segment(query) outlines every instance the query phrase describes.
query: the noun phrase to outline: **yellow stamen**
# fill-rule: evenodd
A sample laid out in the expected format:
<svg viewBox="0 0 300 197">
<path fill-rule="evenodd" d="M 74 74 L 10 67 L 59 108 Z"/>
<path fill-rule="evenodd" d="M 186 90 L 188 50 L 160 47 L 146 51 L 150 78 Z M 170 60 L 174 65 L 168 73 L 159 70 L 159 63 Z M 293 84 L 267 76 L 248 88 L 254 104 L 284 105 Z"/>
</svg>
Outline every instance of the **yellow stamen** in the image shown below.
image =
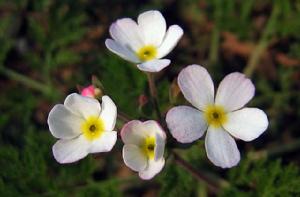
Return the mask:
<svg viewBox="0 0 300 197">
<path fill-rule="evenodd" d="M 146 156 L 150 159 L 154 159 L 155 154 L 154 149 L 155 151 L 155 137 L 147 137 L 144 141 L 144 142 L 141 148 L 142 148 L 142 150 Z"/>
<path fill-rule="evenodd" d="M 87 139 L 91 141 L 100 137 L 103 132 L 105 128 L 103 120 L 101 118 L 94 116 L 90 116 L 83 122 L 81 126 L 81 130 L 83 134 Z"/>
<path fill-rule="evenodd" d="M 142 61 L 148 61 L 154 59 L 157 55 L 157 48 L 155 46 L 151 45 L 146 45 L 148 46 L 145 46 L 139 49 L 137 53 L 138 58 Z"/>
<path fill-rule="evenodd" d="M 210 105 L 205 108 L 204 113 L 205 118 L 208 124 L 212 126 L 217 127 L 217 128 L 222 126 L 222 124 L 226 123 L 227 119 L 227 115 L 223 107 L 222 106 Z"/>
</svg>

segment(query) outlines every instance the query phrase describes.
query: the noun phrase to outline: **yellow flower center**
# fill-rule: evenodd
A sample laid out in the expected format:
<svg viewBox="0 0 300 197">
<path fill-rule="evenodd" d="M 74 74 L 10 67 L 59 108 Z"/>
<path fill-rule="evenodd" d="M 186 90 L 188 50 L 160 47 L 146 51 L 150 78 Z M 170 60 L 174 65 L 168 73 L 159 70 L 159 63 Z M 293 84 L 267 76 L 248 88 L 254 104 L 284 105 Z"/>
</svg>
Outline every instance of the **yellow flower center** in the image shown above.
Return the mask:
<svg viewBox="0 0 300 197">
<path fill-rule="evenodd" d="M 227 120 L 227 114 L 225 112 L 224 108 L 222 106 L 210 105 L 205 108 L 204 113 L 205 118 L 208 124 L 215 127 L 221 127 Z"/>
<path fill-rule="evenodd" d="M 151 60 L 155 58 L 157 54 L 157 48 L 155 46 L 151 45 L 146 45 L 148 46 L 145 46 L 139 49 L 137 53 L 138 58 L 142 61 L 147 61 Z"/>
<path fill-rule="evenodd" d="M 81 126 L 81 130 L 83 134 L 87 139 L 91 141 L 100 137 L 104 130 L 105 129 L 103 120 L 99 117 L 94 116 L 90 116 L 83 122 Z"/>
<path fill-rule="evenodd" d="M 146 156 L 150 159 L 154 159 L 155 151 L 154 153 L 155 147 L 155 137 L 148 137 L 146 138 L 145 138 L 144 142 L 141 148 L 142 148 L 142 150 Z"/>
</svg>

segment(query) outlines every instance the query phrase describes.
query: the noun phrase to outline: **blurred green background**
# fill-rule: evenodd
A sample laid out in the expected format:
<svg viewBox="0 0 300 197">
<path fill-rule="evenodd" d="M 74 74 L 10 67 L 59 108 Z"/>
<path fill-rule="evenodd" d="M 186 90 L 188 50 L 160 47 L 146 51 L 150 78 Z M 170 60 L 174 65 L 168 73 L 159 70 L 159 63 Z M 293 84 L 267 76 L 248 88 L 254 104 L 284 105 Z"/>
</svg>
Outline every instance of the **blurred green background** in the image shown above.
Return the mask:
<svg viewBox="0 0 300 197">
<path fill-rule="evenodd" d="M 300 91 L 300 0 L 273 1 L 247 0 L 187 0 L 183 1 L 169 0 L 131 0 L 0 0 L 0 169 L 0 196 L 6 197 L 23 196 L 160 196 L 293 196 L 300 196 L 299 150 L 300 146 Z M 150 102 L 143 105 L 139 102 L 140 95 L 149 96 L 146 75 L 130 64 L 109 52 L 104 45 L 104 40 L 109 37 L 108 32 L 109 25 L 118 18 L 129 17 L 136 19 L 138 14 L 149 9 L 159 9 L 165 17 L 168 25 L 177 24 L 183 27 L 185 33 L 178 45 L 168 56 L 172 61 L 171 65 L 156 75 L 161 112 L 166 113 L 170 107 L 185 102 L 176 85 L 176 76 L 183 67 L 190 64 L 200 64 L 208 69 L 217 84 L 227 74 L 234 71 L 245 72 L 253 81 L 256 87 L 256 95 L 249 105 L 259 107 L 267 112 L 270 123 L 268 130 L 259 138 L 252 142 L 237 142 L 242 156 L 240 164 L 232 169 L 224 170 L 216 167 L 207 160 L 202 139 L 187 147 L 183 147 L 170 139 L 168 146 L 174 149 L 197 170 L 209 176 L 219 184 L 217 191 L 209 190 L 206 182 L 196 180 L 190 173 L 176 164 L 173 156 L 166 153 L 167 159 L 166 166 L 160 174 L 150 181 L 143 181 L 123 164 L 121 155 L 122 143 L 119 141 L 110 153 L 90 155 L 81 161 L 67 165 L 60 165 L 53 158 L 51 148 L 55 140 L 48 130 L 46 120 L 50 110 L 56 103 L 62 103 L 66 95 L 77 91 L 76 85 L 85 86 L 90 84 L 92 75 L 96 76 L 104 87 L 105 93 L 111 96 L 118 106 L 119 110 L 136 119 L 145 119 L 156 118 Z M 123 121 L 118 121 L 117 126 L 118 130 L 122 127 Z"/>
</svg>

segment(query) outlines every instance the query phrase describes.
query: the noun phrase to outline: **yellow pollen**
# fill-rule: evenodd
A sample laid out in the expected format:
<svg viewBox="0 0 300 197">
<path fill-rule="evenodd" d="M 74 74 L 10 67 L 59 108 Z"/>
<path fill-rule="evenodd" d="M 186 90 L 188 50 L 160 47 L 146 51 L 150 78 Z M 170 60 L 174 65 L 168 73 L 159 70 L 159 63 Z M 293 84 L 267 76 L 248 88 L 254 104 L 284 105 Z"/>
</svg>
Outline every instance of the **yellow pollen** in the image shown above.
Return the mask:
<svg viewBox="0 0 300 197">
<path fill-rule="evenodd" d="M 205 118 L 208 124 L 215 127 L 221 127 L 222 125 L 222 124 L 226 123 L 227 119 L 227 115 L 223 107 L 222 106 L 210 105 L 205 108 L 204 113 Z"/>
<path fill-rule="evenodd" d="M 83 122 L 81 126 L 81 130 L 83 134 L 87 139 L 91 141 L 100 137 L 104 130 L 105 129 L 103 120 L 101 118 L 94 116 L 90 116 Z"/>
<path fill-rule="evenodd" d="M 143 61 L 148 61 L 154 59 L 157 55 L 157 48 L 155 46 L 151 45 L 146 45 L 148 46 L 145 46 L 141 48 L 137 51 L 137 55 L 140 60 Z"/>
<path fill-rule="evenodd" d="M 148 137 L 144 140 L 144 144 L 143 142 L 141 149 L 142 148 L 143 153 L 150 159 L 154 159 L 155 151 L 154 153 L 155 149 L 155 137 Z"/>
</svg>

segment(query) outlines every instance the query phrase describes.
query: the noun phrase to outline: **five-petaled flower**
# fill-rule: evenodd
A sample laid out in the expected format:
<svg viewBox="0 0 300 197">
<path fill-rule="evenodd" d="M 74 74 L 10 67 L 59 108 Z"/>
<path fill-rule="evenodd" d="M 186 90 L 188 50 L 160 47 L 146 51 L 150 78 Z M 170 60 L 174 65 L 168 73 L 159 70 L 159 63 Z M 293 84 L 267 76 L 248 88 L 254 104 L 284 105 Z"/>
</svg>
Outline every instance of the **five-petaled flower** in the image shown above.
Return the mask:
<svg viewBox="0 0 300 197">
<path fill-rule="evenodd" d="M 237 165 L 240 159 L 240 154 L 233 137 L 246 141 L 250 141 L 261 135 L 268 128 L 268 120 L 266 115 L 262 110 L 255 108 L 243 108 L 246 103 L 254 97 L 255 88 L 251 81 L 242 74 L 237 72 L 227 75 L 221 82 L 217 91 L 216 96 L 214 96 L 214 87 L 213 82 L 206 69 L 198 65 L 191 65 L 182 70 L 178 77 L 178 84 L 184 96 L 195 108 L 187 106 L 178 106 L 171 109 L 167 114 L 166 121 L 172 135 L 178 141 L 182 143 L 190 143 L 200 138 L 207 129 L 205 141 L 205 146 L 208 158 L 217 166 L 228 168 Z"/>
<path fill-rule="evenodd" d="M 166 32 L 166 23 L 164 18 L 159 11 L 151 10 L 143 13 L 138 16 L 137 23 L 129 18 L 119 19 L 110 26 L 110 34 L 113 39 L 107 39 L 105 43 L 108 49 L 112 51 L 112 52 L 129 61 L 138 64 L 137 66 L 140 70 L 150 72 L 158 72 L 170 64 L 170 59 L 161 59 L 169 53 L 176 45 L 183 34 L 182 28 L 177 25 L 171 25 Z"/>
<path fill-rule="evenodd" d="M 117 110 L 116 106 L 112 100 L 107 96 L 102 96 L 102 107 L 97 99 L 86 97 L 73 93 L 66 97 L 63 105 L 59 104 L 55 105 L 49 114 L 48 121 L 49 129 L 53 136 L 60 139 L 52 146 L 53 154 L 56 160 L 60 163 L 71 163 L 83 158 L 90 153 L 107 152 L 111 150 L 116 142 L 117 138 L 117 132 L 113 131 L 116 122 Z"/>
<path fill-rule="evenodd" d="M 164 156 L 163 158 L 166 137 L 165 133 L 158 123 L 155 121 L 151 120 L 144 122 L 134 120 L 129 122 L 122 128 L 121 133 L 121 138 L 124 143 L 123 152 L 123 158 L 126 165 L 133 170 L 139 172 L 139 176 L 143 179 L 150 179 L 161 171 L 165 163 Z"/>
</svg>

